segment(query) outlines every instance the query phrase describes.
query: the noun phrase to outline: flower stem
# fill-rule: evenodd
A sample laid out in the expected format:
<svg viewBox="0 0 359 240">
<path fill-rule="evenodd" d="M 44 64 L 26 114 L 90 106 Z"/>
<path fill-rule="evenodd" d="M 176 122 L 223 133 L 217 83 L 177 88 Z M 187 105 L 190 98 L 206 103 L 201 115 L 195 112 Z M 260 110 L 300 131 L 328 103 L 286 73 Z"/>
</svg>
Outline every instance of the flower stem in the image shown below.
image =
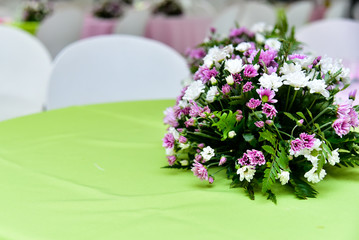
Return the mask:
<svg viewBox="0 0 359 240">
<path fill-rule="evenodd" d="M 296 91 L 295 89 L 295 92 L 289 107 L 288 110 L 288 112 L 291 108 L 293 104 L 296 97 L 297 93 L 299 90 Z"/>
<path fill-rule="evenodd" d="M 308 109 L 311 110 L 311 109 L 316 101 L 318 99 L 315 98 L 312 103 Z"/>
<path fill-rule="evenodd" d="M 319 113 L 315 118 L 310 121 L 308 125 L 310 125 L 316 121 L 314 120 L 316 120 L 323 115 L 326 111 L 330 109 L 331 108 L 326 107 L 328 108 L 326 108 Z"/>
<path fill-rule="evenodd" d="M 285 111 L 287 111 L 288 104 L 290 91 L 290 87 L 288 85 L 287 99 L 286 100 Z"/>
</svg>

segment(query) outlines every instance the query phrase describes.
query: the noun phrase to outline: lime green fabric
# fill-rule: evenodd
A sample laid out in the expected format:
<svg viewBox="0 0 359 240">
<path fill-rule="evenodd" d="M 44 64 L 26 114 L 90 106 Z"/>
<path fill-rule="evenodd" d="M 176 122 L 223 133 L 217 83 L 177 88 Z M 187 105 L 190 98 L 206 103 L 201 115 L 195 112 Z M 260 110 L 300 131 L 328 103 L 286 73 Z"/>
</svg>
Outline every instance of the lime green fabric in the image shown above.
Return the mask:
<svg viewBox="0 0 359 240">
<path fill-rule="evenodd" d="M 23 30 L 28 32 L 33 35 L 36 35 L 39 24 L 39 22 L 12 22 L 11 25 L 19 28 Z"/>
<path fill-rule="evenodd" d="M 299 200 L 287 189 L 277 191 L 278 202 L 276 206 L 257 191 L 255 202 L 250 200 L 241 189 L 229 189 L 229 181 L 223 176 L 217 176 L 213 185 L 200 181 L 189 171 L 160 168 L 167 164 L 161 140 L 166 130 L 162 122 L 164 108 L 175 104 L 172 100 L 155 101 L 129 102 L 66 108 L 11 120 L 0 123 L 0 239 L 48 240 L 53 239 L 65 240 L 97 239 L 267 239 L 339 239 L 354 240 L 359 239 L 359 169 L 329 169 L 325 180 L 315 186 L 320 193 L 317 199 Z"/>
</svg>

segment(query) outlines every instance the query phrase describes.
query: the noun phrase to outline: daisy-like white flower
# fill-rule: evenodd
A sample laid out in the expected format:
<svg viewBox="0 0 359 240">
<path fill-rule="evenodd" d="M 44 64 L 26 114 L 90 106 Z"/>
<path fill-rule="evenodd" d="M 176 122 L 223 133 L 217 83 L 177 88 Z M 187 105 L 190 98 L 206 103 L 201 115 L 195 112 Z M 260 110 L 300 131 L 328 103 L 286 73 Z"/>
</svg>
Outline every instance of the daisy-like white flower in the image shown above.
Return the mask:
<svg viewBox="0 0 359 240">
<path fill-rule="evenodd" d="M 210 88 L 207 93 L 206 100 L 209 103 L 215 102 L 214 101 L 215 98 L 219 93 L 217 86 L 214 86 L 210 87 Z"/>
<path fill-rule="evenodd" d="M 304 177 L 307 178 L 308 182 L 315 183 L 317 183 L 321 181 L 326 175 L 326 171 L 323 169 L 322 168 L 319 174 L 318 174 L 316 165 L 315 167 L 314 165 L 313 168 L 307 172 L 305 173 Z"/>
<path fill-rule="evenodd" d="M 305 68 L 308 68 L 308 66 L 313 64 L 313 62 L 315 59 L 315 57 L 310 55 L 308 56 L 306 56 L 302 58 L 294 58 L 293 60 L 294 62 L 299 64 L 300 65 Z"/>
<path fill-rule="evenodd" d="M 271 75 L 264 73 L 263 76 L 260 77 L 259 80 L 258 79 L 260 85 L 264 88 L 271 89 L 275 91 L 278 91 L 278 88 L 282 86 L 283 84 L 281 77 L 279 77 L 276 73 L 272 73 Z"/>
<path fill-rule="evenodd" d="M 273 38 L 269 38 L 271 39 L 267 39 L 265 42 L 265 46 L 266 45 L 273 49 L 277 51 L 279 51 L 280 47 L 281 47 L 281 43 L 277 40 L 279 39 Z"/>
<path fill-rule="evenodd" d="M 239 44 L 238 44 L 236 48 L 235 48 L 237 51 L 244 52 L 251 48 L 251 44 L 247 42 L 243 42 Z"/>
<path fill-rule="evenodd" d="M 259 43 L 264 43 L 265 41 L 265 37 L 260 33 L 256 33 L 255 36 L 256 41 Z"/>
<path fill-rule="evenodd" d="M 307 85 L 310 90 L 310 93 L 318 93 L 322 94 L 325 98 L 328 98 L 329 96 L 329 91 L 325 88 L 327 88 L 327 85 L 326 85 L 324 80 L 320 80 L 316 79 L 315 80 L 308 82 L 308 84 Z"/>
<path fill-rule="evenodd" d="M 249 29 L 253 32 L 260 33 L 262 33 L 266 31 L 271 31 L 273 30 L 273 26 L 269 25 L 268 25 L 264 22 L 260 22 L 255 24 Z"/>
<path fill-rule="evenodd" d="M 233 45 L 232 47 L 232 51 L 227 45 L 225 48 L 221 49 L 218 47 L 216 46 L 210 49 L 209 50 L 207 54 L 203 59 L 204 63 L 204 66 L 209 67 L 215 62 L 216 63 L 222 60 L 223 60 L 231 55 L 233 51 Z"/>
<path fill-rule="evenodd" d="M 277 179 L 279 179 L 282 185 L 283 185 L 287 184 L 290 178 L 290 173 L 287 171 L 283 171 L 281 168 L 281 172 L 278 174 Z"/>
<path fill-rule="evenodd" d="M 241 180 L 239 181 L 243 181 L 244 179 L 248 181 L 249 182 L 253 179 L 255 172 L 256 172 L 255 167 L 251 166 L 244 166 L 240 168 L 237 171 L 237 175 L 240 175 L 239 179 Z"/>
<path fill-rule="evenodd" d="M 235 74 L 241 72 L 243 69 L 244 68 L 243 63 L 241 59 L 230 59 L 225 62 L 225 69 L 229 71 L 231 74 Z"/>
<path fill-rule="evenodd" d="M 202 82 L 203 81 L 194 81 L 194 82 L 190 84 L 185 93 L 185 94 L 182 99 L 190 101 L 191 100 L 195 100 L 204 92 L 205 86 Z"/>
<path fill-rule="evenodd" d="M 293 63 L 287 64 L 289 63 L 284 63 L 282 67 L 280 69 L 280 73 L 284 74 L 282 75 L 287 75 L 292 73 L 297 72 L 302 70 L 301 65 Z"/>
<path fill-rule="evenodd" d="M 334 166 L 335 164 L 340 162 L 340 159 L 338 151 L 340 149 L 336 148 L 338 149 L 333 150 L 331 156 L 329 153 L 328 158 L 329 159 L 327 159 L 329 163 L 330 164 Z"/>
<path fill-rule="evenodd" d="M 209 146 L 207 146 L 207 147 L 203 149 L 201 153 L 200 153 L 205 161 L 209 161 L 214 155 L 215 157 L 214 149 Z"/>
<path fill-rule="evenodd" d="M 299 90 L 299 89 L 307 86 L 309 79 L 309 77 L 305 75 L 305 73 L 301 71 L 299 71 L 286 75 L 284 75 L 283 78 L 284 79 L 283 84 L 292 86 L 295 90 Z"/>
</svg>

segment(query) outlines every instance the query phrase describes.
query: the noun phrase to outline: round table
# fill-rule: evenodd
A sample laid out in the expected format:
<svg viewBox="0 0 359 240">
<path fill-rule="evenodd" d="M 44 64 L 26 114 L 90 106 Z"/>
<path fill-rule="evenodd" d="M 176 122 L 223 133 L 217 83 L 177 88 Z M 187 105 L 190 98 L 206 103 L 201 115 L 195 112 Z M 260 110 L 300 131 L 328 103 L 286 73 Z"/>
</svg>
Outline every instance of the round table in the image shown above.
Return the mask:
<svg viewBox="0 0 359 240">
<path fill-rule="evenodd" d="M 317 199 L 299 200 L 286 188 L 277 191 L 278 205 L 274 204 L 257 191 L 255 201 L 250 200 L 242 189 L 233 189 L 229 187 L 230 181 L 223 176 L 217 176 L 213 186 L 194 177 L 191 171 L 162 168 L 167 165 L 162 140 L 166 127 L 162 124 L 163 110 L 174 104 L 174 100 L 160 100 L 116 103 L 67 108 L 46 112 L 6 121 L 0 123 L 0 239 L 40 240 L 45 239 L 87 239 L 179 239 L 342 239 L 359 239 L 358 217 L 359 207 L 359 169 L 329 169 L 325 180 L 316 185 L 319 194 Z"/>
</svg>

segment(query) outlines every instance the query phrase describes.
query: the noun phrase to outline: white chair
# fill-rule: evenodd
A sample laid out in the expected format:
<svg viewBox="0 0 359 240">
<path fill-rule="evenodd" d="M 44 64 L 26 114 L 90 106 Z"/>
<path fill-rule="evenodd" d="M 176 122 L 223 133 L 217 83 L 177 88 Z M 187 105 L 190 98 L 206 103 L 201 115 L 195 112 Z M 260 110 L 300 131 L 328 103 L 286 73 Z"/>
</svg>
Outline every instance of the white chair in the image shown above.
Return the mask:
<svg viewBox="0 0 359 240">
<path fill-rule="evenodd" d="M 276 12 L 273 6 L 267 3 L 254 1 L 248 1 L 245 5 L 241 15 L 239 15 L 238 21 L 241 26 L 250 27 L 255 24 L 259 22 L 263 22 L 269 25 L 274 25 L 276 20 Z"/>
<path fill-rule="evenodd" d="M 150 9 L 138 10 L 134 9 L 131 9 L 127 10 L 124 16 L 119 19 L 115 27 L 114 32 L 114 33 L 121 34 L 126 34 L 130 35 L 143 36 L 144 34 L 146 25 L 149 18 L 151 14 Z"/>
<path fill-rule="evenodd" d="M 81 40 L 72 44 L 63 50 L 54 61 L 54 66 L 50 79 L 48 99 L 46 105 L 48 109 L 54 109 L 68 106 L 89 104 L 121 101 L 155 99 L 174 99 L 180 93 L 181 85 L 181 80 L 189 76 L 189 70 L 186 62 L 184 58 L 174 50 L 159 42 L 152 40 L 140 37 L 125 35 L 106 35 Z"/>
<path fill-rule="evenodd" d="M 349 0 L 337 0 L 332 2 L 330 6 L 325 13 L 324 16 L 325 19 L 336 18 L 346 18 L 348 15 L 349 14 L 350 2 Z"/>
<path fill-rule="evenodd" d="M 302 26 L 308 22 L 310 18 L 312 12 L 314 8 L 314 2 L 310 1 L 297 1 L 299 2 L 294 2 L 290 4 L 286 11 L 287 18 L 289 26 L 294 26 L 297 28 Z"/>
<path fill-rule="evenodd" d="M 211 24 L 212 25 L 210 26 L 215 28 L 217 33 L 223 36 L 228 36 L 230 32 L 231 29 L 235 27 L 236 20 L 241 11 L 240 11 L 242 5 L 235 4 L 237 5 L 232 5 L 223 10 L 222 12 L 218 14 Z"/>
<path fill-rule="evenodd" d="M 84 17 L 83 12 L 75 8 L 68 8 L 59 10 L 52 15 L 45 19 L 40 25 L 37 32 L 37 36 L 44 44 L 48 49 L 50 53 L 53 58 L 66 46 L 73 42 L 79 40 L 83 24 L 83 19 Z"/>
<path fill-rule="evenodd" d="M 40 41 L 33 36 L 21 30 L 15 28 L 4 26 L 0 26 L 0 37 L 1 41 L 0 48 L 0 71 L 1 75 L 0 82 L 0 120 L 8 119 L 42 111 L 45 100 L 50 70 L 51 70 L 51 58 L 49 53 Z"/>
<path fill-rule="evenodd" d="M 185 8 L 184 11 L 187 16 L 213 16 L 216 14 L 216 10 L 213 5 L 206 0 L 198 0 L 194 1 L 188 0 L 181 0 L 182 4 L 184 7 Z"/>
<path fill-rule="evenodd" d="M 302 27 L 303 28 L 298 29 L 296 36 L 298 40 L 305 43 L 305 49 L 308 51 L 313 51 L 317 54 L 322 55 L 327 55 L 334 58 L 340 58 L 351 61 L 355 60 L 359 60 L 359 23 L 356 21 L 348 19 L 326 19 L 317 21 Z"/>
</svg>

